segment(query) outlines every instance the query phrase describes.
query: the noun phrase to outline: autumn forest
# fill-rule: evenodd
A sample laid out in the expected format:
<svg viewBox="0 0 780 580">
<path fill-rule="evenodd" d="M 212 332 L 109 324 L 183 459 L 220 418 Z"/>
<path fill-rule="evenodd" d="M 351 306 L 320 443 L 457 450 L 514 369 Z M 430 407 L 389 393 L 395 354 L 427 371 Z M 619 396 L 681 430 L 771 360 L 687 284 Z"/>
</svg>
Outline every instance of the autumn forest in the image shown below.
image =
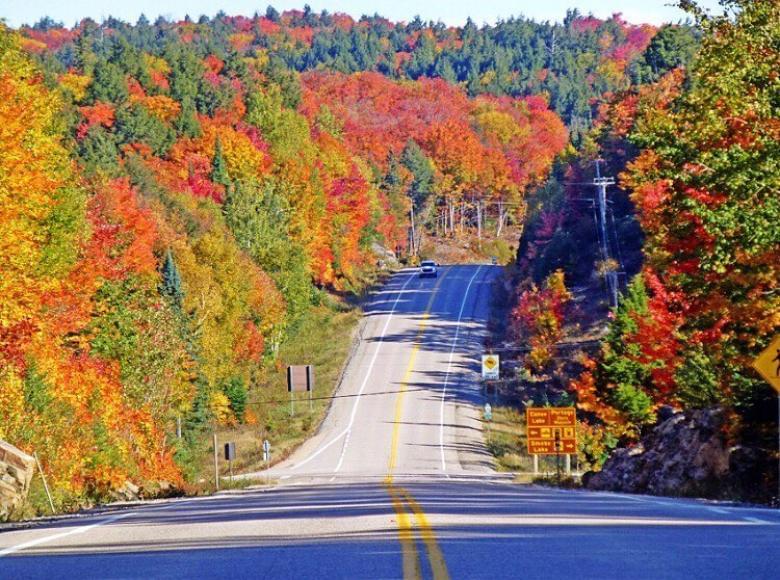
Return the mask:
<svg viewBox="0 0 780 580">
<path fill-rule="evenodd" d="M 198 438 L 211 425 L 253 422 L 252 394 L 263 390 L 265 371 L 288 364 L 277 353 L 315 307 L 364 292 L 389 254 L 408 264 L 420 251 L 408 229 L 411 211 L 430 244 L 477 237 L 486 208 L 515 235 L 508 331 L 530 345 L 527 373 L 551 374 L 568 319 L 578 316 L 571 289 L 599 283 L 608 270 L 622 270 L 620 304 L 606 312 L 599 348 L 581 355 L 559 384 L 584 413 L 585 459 L 597 467 L 614 447 L 636 440 L 661 406 L 725 408 L 732 418 L 729 437 L 768 445 L 774 426 L 769 390 L 748 364 L 780 326 L 780 119 L 780 9 L 770 0 L 728 0 L 728 17 L 707 16 L 691 5 L 689 23 L 656 27 L 568 12 L 558 24 L 511 18 L 493 25 L 452 27 L 417 19 L 404 23 L 303 10 L 152 21 L 84 20 L 71 28 L 48 19 L 14 30 L 0 23 L 0 438 L 40 455 L 60 509 L 105 497 L 128 480 L 187 486 Z M 591 208 L 580 201 L 594 176 L 595 162 L 619 180 L 609 195 L 615 245 L 621 243 L 621 266 L 600 257 Z"/>
</svg>

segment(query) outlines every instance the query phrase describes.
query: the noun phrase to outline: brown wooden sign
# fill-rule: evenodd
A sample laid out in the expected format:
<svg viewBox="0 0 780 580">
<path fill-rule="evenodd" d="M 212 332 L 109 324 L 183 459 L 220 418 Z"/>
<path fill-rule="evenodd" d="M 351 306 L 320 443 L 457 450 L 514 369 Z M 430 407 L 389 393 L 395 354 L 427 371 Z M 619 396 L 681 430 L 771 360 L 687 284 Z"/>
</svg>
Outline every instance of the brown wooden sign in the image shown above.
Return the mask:
<svg viewBox="0 0 780 580">
<path fill-rule="evenodd" d="M 311 365 L 295 365 L 287 367 L 287 374 L 288 392 L 312 392 L 314 385 L 314 367 Z"/>
<path fill-rule="evenodd" d="M 576 412 L 574 407 L 546 408 L 538 408 L 528 407 L 526 411 L 526 431 L 529 454 L 536 455 L 573 454 L 577 452 L 576 432 Z"/>
</svg>

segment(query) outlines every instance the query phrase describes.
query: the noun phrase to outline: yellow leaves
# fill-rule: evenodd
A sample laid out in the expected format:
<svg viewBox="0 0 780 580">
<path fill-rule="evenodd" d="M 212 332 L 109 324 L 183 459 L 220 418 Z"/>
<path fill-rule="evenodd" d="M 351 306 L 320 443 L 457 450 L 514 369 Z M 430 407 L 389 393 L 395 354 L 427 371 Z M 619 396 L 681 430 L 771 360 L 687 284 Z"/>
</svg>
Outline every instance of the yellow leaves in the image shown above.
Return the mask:
<svg viewBox="0 0 780 580">
<path fill-rule="evenodd" d="M 150 72 L 154 72 L 166 75 L 171 72 L 171 67 L 165 59 L 152 55 L 148 53 L 144 53 L 142 56 L 144 63 Z"/>
<path fill-rule="evenodd" d="M 254 35 L 250 33 L 239 33 L 241 32 L 230 35 L 228 39 L 231 45 L 238 51 L 242 51 L 248 47 L 252 43 L 254 39 Z"/>
<path fill-rule="evenodd" d="M 60 87 L 71 94 L 74 101 L 76 102 L 80 102 L 84 100 L 86 96 L 88 88 L 92 81 L 91 77 L 84 75 L 80 75 L 73 72 L 69 72 L 59 76 L 58 83 Z"/>
<path fill-rule="evenodd" d="M 222 147 L 223 154 L 231 180 L 238 181 L 256 181 L 269 173 L 271 164 L 271 157 L 256 147 L 247 135 L 226 126 L 219 126 L 204 123 L 204 134 L 196 143 L 198 149 L 213 159 L 217 139 L 219 139 Z"/>
<path fill-rule="evenodd" d="M 501 145 L 506 146 L 510 144 L 513 140 L 527 137 L 529 133 L 528 126 L 522 130 L 513 117 L 507 113 L 502 112 L 484 107 L 480 107 L 474 116 L 477 124 L 483 133 L 490 138 L 496 139 Z"/>
<path fill-rule="evenodd" d="M 171 122 L 179 115 L 181 108 L 180 103 L 165 95 L 154 95 L 156 96 L 134 97 L 130 100 L 141 103 L 148 111 L 161 120 L 167 122 Z"/>
<path fill-rule="evenodd" d="M 233 418 L 233 414 L 230 407 L 230 402 L 227 396 L 222 391 L 214 391 L 209 396 L 209 409 L 218 424 L 222 424 L 222 425 L 230 423 Z"/>
<path fill-rule="evenodd" d="M 60 142 L 56 129 L 60 102 L 38 79 L 29 61 L 20 54 L 16 45 L 12 43 L 11 48 L 0 52 L 0 163 L 0 322 L 5 326 L 13 325 L 34 311 L 38 294 L 50 283 L 35 269 L 41 260 L 43 248 L 50 234 L 45 223 L 58 203 L 58 191 L 62 188 L 73 184 L 72 168 L 67 152 Z"/>
<path fill-rule="evenodd" d="M 19 444 L 15 436 L 25 420 L 23 381 L 16 371 L 9 366 L 0 366 L 0 417 L 0 439 L 7 440 L 13 444 Z"/>
</svg>

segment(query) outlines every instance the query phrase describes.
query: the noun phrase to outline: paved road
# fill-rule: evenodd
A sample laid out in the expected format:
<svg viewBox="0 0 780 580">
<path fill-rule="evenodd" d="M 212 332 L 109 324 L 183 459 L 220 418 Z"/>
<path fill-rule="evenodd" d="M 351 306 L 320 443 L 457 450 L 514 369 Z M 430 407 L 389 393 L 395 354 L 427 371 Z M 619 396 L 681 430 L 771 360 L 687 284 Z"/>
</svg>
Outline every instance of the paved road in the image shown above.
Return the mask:
<svg viewBox="0 0 780 580">
<path fill-rule="evenodd" d="M 451 475 L 465 471 L 491 473 L 490 459 L 483 445 L 478 410 L 481 401 L 476 379 L 478 371 L 475 355 L 480 350 L 488 317 L 491 286 L 500 268 L 489 266 L 441 267 L 438 278 L 420 278 L 415 271 L 407 271 L 393 277 L 367 306 L 361 342 L 347 369 L 341 388 L 319 433 L 287 461 L 272 470 L 272 476 L 300 480 L 326 480 L 363 475 L 410 474 Z"/>
<path fill-rule="evenodd" d="M 274 469 L 275 487 L 107 511 L 101 514 L 0 533 L 0 578 L 434 578 L 779 578 L 780 511 L 734 507 L 697 501 L 516 486 L 492 471 L 484 448 L 475 406 L 481 402 L 472 380 L 487 313 L 490 283 L 497 270 L 487 265 L 445 268 L 438 280 L 421 280 L 410 273 L 397 274 L 369 306 L 361 343 L 321 432 L 288 461 Z"/>
</svg>

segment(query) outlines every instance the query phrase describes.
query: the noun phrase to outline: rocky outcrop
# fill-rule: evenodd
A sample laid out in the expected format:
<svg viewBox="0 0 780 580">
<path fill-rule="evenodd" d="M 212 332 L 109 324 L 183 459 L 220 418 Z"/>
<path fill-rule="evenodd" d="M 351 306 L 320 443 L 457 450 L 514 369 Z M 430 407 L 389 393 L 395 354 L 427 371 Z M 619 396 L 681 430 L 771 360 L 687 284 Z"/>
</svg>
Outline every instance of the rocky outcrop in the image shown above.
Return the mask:
<svg viewBox="0 0 780 580">
<path fill-rule="evenodd" d="M 0 519 L 5 519 L 25 501 L 34 472 L 35 462 L 34 458 L 8 443 L 0 440 Z"/>
<path fill-rule="evenodd" d="M 768 453 L 755 449 L 729 445 L 725 435 L 723 411 L 716 409 L 699 410 L 676 414 L 667 409 L 658 414 L 661 422 L 634 447 L 617 449 L 605 463 L 600 472 L 586 474 L 582 482 L 588 489 L 675 496 L 694 496 L 756 499 L 756 474 L 765 469 L 770 458 Z"/>
</svg>

